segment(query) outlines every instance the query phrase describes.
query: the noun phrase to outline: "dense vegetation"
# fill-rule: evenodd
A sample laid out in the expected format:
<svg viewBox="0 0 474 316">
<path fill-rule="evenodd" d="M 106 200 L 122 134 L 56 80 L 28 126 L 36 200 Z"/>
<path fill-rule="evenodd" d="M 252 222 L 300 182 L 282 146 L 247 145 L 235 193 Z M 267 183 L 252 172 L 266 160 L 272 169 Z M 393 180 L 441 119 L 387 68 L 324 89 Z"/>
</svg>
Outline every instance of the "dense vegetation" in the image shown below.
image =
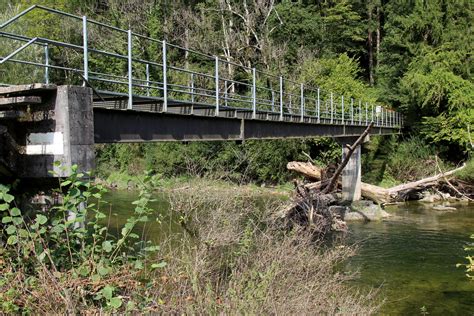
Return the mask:
<svg viewBox="0 0 474 316">
<path fill-rule="evenodd" d="M 416 136 L 403 143 L 411 151 L 430 152 L 455 163 L 468 159 L 473 147 L 471 132 L 474 121 L 474 90 L 472 53 L 474 40 L 473 29 L 474 11 L 470 0 L 454 1 L 437 0 L 429 1 L 376 0 L 300 1 L 247 1 L 213 0 L 173 2 L 163 1 L 58 1 L 44 0 L 39 3 L 82 15 L 124 28 L 131 27 L 135 32 L 157 38 L 165 38 L 170 42 L 220 56 L 241 65 L 252 65 L 271 73 L 284 75 L 298 81 L 319 86 L 352 97 L 379 102 L 402 112 L 406 118 L 405 132 Z M 182 174 L 191 161 L 193 173 L 208 174 L 211 169 L 222 177 L 222 166 L 227 166 L 226 175 L 230 179 L 279 182 L 287 179 L 284 169 L 284 160 L 301 158 L 302 150 L 313 156 L 335 156 L 335 144 L 325 148 L 321 144 L 328 141 L 249 142 L 243 145 L 206 143 L 186 145 L 176 144 L 136 146 L 120 145 L 98 148 L 99 161 L 112 165 L 119 171 L 133 171 L 138 167 L 151 167 L 159 172 L 172 175 Z M 70 27 L 48 15 L 37 16 L 33 12 L 29 20 L 38 25 L 34 28 L 35 35 L 77 36 Z M 1 5 L 2 16 L 6 17 L 30 5 L 30 1 L 10 0 Z M 106 34 L 97 33 L 98 43 L 117 51 L 122 51 L 124 43 Z M 136 51 L 150 59 L 158 58 L 156 50 L 145 44 Z M 54 50 L 52 59 L 73 61 L 78 56 Z M 124 66 L 120 62 L 103 64 L 96 60 L 104 70 L 117 70 Z M 373 152 L 367 155 L 389 164 L 393 155 L 374 156 Z M 393 140 L 386 139 L 378 146 L 379 151 L 393 144 Z M 398 173 L 386 173 L 387 178 L 398 178 Z M 329 154 L 322 154 L 322 149 L 330 150 Z M 142 160 L 129 159 L 132 155 Z M 213 67 L 205 64 L 201 67 Z"/>
<path fill-rule="evenodd" d="M 111 210 L 104 200 L 105 188 L 94 184 L 74 166 L 71 178 L 61 180 L 57 190 L 63 192 L 61 203 L 46 211 L 23 211 L 18 208 L 8 187 L 0 185 L 0 246 L 0 313 L 15 314 L 99 314 L 131 313 L 212 314 L 267 314 L 354 313 L 367 315 L 377 310 L 380 302 L 374 300 L 373 293 L 359 293 L 344 282 L 354 276 L 340 271 L 340 264 L 355 252 L 353 248 L 342 246 L 322 251 L 309 232 L 299 231 L 286 232 L 271 215 L 284 204 L 284 199 L 244 187 L 227 187 L 198 180 L 170 190 L 160 186 L 160 178 L 146 174 L 142 179 L 137 200 L 132 203 L 133 214 L 124 222 L 112 224 Z M 146 239 L 151 225 L 158 226 L 168 236 L 157 245 Z M 168 207 L 157 210 L 152 195 L 168 199 Z M 181 223 L 181 229 L 170 229 Z"/>
</svg>

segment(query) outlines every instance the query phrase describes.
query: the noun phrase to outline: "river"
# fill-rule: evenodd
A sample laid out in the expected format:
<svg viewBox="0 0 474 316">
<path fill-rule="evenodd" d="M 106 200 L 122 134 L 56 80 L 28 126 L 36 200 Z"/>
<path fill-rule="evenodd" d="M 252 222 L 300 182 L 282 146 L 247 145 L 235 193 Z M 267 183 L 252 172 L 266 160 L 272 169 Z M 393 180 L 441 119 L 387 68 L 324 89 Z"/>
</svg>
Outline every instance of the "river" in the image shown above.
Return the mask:
<svg viewBox="0 0 474 316">
<path fill-rule="evenodd" d="M 353 281 L 354 285 L 366 289 L 379 289 L 381 296 L 386 298 L 380 315 L 422 315 L 424 310 L 431 315 L 474 315 L 474 281 L 467 280 L 463 268 L 456 268 L 456 263 L 465 262 L 466 252 L 462 249 L 470 242 L 469 236 L 474 233 L 474 205 L 456 205 L 457 211 L 443 212 L 433 210 L 430 205 L 418 203 L 408 203 L 387 208 L 392 217 L 382 222 L 356 223 L 349 223 L 350 231 L 347 242 L 359 245 L 358 254 L 348 261 L 345 268 L 349 271 L 357 271 L 359 277 Z M 138 195 L 132 192 L 116 191 L 107 194 L 105 199 L 112 202 L 110 227 L 118 228 L 131 213 L 131 203 Z M 157 241 L 171 234 L 182 234 L 181 230 L 174 220 L 170 219 L 164 211 L 161 225 L 149 225 L 145 232 L 147 238 Z M 158 196 L 155 206 L 159 209 L 166 210 L 167 204 L 163 196 Z"/>
<path fill-rule="evenodd" d="M 350 240 L 360 244 L 359 253 L 348 262 L 348 269 L 360 271 L 360 277 L 354 282 L 358 285 L 369 288 L 380 288 L 386 301 L 381 313 L 392 315 L 407 315 L 422 314 L 421 309 L 424 306 L 429 315 L 474 315 L 474 282 L 467 279 L 463 269 L 455 267 L 457 263 L 465 262 L 466 252 L 462 249 L 470 241 L 469 236 L 474 233 L 474 205 L 454 205 L 459 210 L 447 212 L 436 211 L 429 205 L 418 203 L 407 203 L 399 206 L 386 208 L 392 217 L 384 222 L 354 223 L 349 225 L 351 232 Z"/>
</svg>

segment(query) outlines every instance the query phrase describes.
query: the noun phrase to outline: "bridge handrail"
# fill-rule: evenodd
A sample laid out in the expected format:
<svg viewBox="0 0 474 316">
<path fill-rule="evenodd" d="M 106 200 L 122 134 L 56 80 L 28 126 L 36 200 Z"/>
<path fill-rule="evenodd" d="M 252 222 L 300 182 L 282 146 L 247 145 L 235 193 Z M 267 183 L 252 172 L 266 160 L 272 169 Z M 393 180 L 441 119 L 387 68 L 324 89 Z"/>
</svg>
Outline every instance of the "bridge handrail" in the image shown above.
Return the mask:
<svg viewBox="0 0 474 316">
<path fill-rule="evenodd" d="M 90 19 L 40 5 L 33 5 L 4 22 L 0 24 L 0 36 L 27 43 L 1 59 L 0 64 L 11 62 L 42 67 L 45 69 L 45 82 L 49 83 L 49 69 L 58 69 L 80 73 L 84 81 L 93 80 L 108 84 L 127 85 L 128 103 L 127 108 L 132 110 L 134 97 L 149 97 L 152 89 L 157 90 L 163 102 L 162 110 L 167 111 L 168 101 L 190 101 L 179 99 L 180 94 L 188 95 L 193 103 L 198 98 L 205 98 L 197 102 L 215 106 L 215 115 L 219 115 L 220 108 L 228 107 L 228 102 L 234 102 L 236 106 L 252 111 L 252 118 L 257 118 L 257 113 L 269 111 L 277 115 L 283 120 L 285 115 L 299 115 L 302 122 L 315 117 L 320 124 L 322 118 L 328 123 L 321 115 L 321 104 L 324 103 L 328 115 L 328 101 L 331 110 L 329 124 L 346 124 L 367 125 L 372 121 L 378 126 L 383 127 L 400 128 L 403 124 L 403 118 L 400 113 L 380 106 L 371 104 L 370 116 L 367 102 L 365 102 L 365 123 L 361 104 L 365 101 L 350 99 L 344 103 L 344 96 L 320 88 L 286 79 L 282 76 L 269 73 L 228 60 L 143 35 Z M 8 26 L 19 21 L 19 19 L 36 9 L 82 21 L 82 45 L 38 37 L 31 38 L 27 36 L 2 31 Z M 89 24 L 107 28 L 127 35 L 127 55 L 89 47 L 88 28 Z M 167 55 L 170 48 L 198 55 L 214 62 L 214 74 L 195 71 L 170 64 Z M 127 75 L 116 75 L 89 70 L 89 54 L 95 54 L 127 61 Z M 68 48 L 82 52 L 82 69 L 49 64 L 49 45 Z M 133 55 L 133 36 L 161 45 L 161 62 L 143 59 Z M 44 63 L 12 58 L 17 54 L 32 45 L 41 45 L 44 49 Z M 233 65 L 252 77 L 246 82 L 226 77 L 220 70 L 221 65 Z M 171 71 L 191 76 L 185 85 L 167 81 L 174 79 L 168 75 Z M 146 67 L 146 79 L 134 78 L 133 66 L 134 62 Z M 151 67 L 160 68 L 162 82 L 149 79 Z M 213 87 L 197 87 L 196 77 L 204 82 L 209 81 Z M 268 78 L 269 86 L 263 86 L 258 83 L 260 77 Z M 236 93 L 236 87 L 246 87 L 244 92 Z M 309 101 L 314 101 L 313 107 L 306 106 Z M 358 108 L 354 108 L 355 101 L 359 101 Z M 275 79 L 279 82 L 271 82 L 271 78 Z M 357 111 L 358 117 L 354 118 Z"/>
</svg>

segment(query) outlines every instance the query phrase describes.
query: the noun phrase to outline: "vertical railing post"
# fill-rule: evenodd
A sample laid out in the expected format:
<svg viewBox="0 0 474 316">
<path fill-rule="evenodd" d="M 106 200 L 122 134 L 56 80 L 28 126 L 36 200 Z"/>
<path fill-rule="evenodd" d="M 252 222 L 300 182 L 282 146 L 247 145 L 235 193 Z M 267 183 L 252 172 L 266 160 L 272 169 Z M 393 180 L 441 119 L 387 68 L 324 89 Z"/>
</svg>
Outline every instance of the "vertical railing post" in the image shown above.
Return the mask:
<svg viewBox="0 0 474 316">
<path fill-rule="evenodd" d="M 354 125 L 354 101 L 352 97 L 351 100 L 351 125 Z"/>
<path fill-rule="evenodd" d="M 303 122 L 304 120 L 305 105 L 304 102 L 304 86 L 302 82 L 300 85 L 300 121 Z"/>
<path fill-rule="evenodd" d="M 226 79 L 224 82 L 224 104 L 227 108 L 228 104 L 228 83 Z"/>
<path fill-rule="evenodd" d="M 317 123 L 320 123 L 320 88 L 317 88 Z"/>
<path fill-rule="evenodd" d="M 195 74 L 191 73 L 191 103 L 194 104 L 195 100 L 195 96 L 194 79 L 194 75 Z"/>
<path fill-rule="evenodd" d="M 273 89 L 271 89 L 271 111 L 273 112 L 275 111 L 274 106 L 275 108 L 275 94 Z"/>
<path fill-rule="evenodd" d="M 330 98 L 330 106 L 331 110 L 330 123 L 333 124 L 333 94 L 331 91 Z"/>
<path fill-rule="evenodd" d="M 342 123 L 343 125 L 345 124 L 345 120 L 344 113 L 345 115 L 344 106 L 344 97 L 342 94 L 341 99 L 341 112 L 342 110 L 341 115 Z"/>
<path fill-rule="evenodd" d="M 252 118 L 255 119 L 256 117 L 256 69 L 254 68 L 252 68 Z"/>
<path fill-rule="evenodd" d="M 283 121 L 283 77 L 281 76 L 279 77 L 280 93 L 280 121 Z"/>
<path fill-rule="evenodd" d="M 149 65 L 147 62 L 146 67 L 146 81 L 147 91 L 146 95 L 149 96 L 150 94 L 150 87 L 149 89 L 150 83 L 150 76 Z"/>
<path fill-rule="evenodd" d="M 217 56 L 215 56 L 215 103 L 216 107 L 215 112 L 215 116 L 219 116 L 219 60 Z"/>
<path fill-rule="evenodd" d="M 45 60 L 45 74 L 44 72 L 45 80 L 45 84 L 49 84 L 49 47 L 47 43 L 44 48 Z"/>
<path fill-rule="evenodd" d="M 383 127 L 385 126 L 385 117 L 384 108 L 381 106 L 380 105 L 381 113 L 379 123 L 380 126 Z"/>
<path fill-rule="evenodd" d="M 392 127 L 392 122 L 393 114 L 391 110 L 387 110 L 388 116 L 388 126 Z"/>
<path fill-rule="evenodd" d="M 368 125 L 368 104 L 366 101 L 365 106 L 365 113 L 366 121 L 366 125 Z"/>
<path fill-rule="evenodd" d="M 83 15 L 82 19 L 83 23 L 83 75 L 85 79 L 83 83 L 84 86 L 86 86 L 86 82 L 88 79 L 88 40 L 87 21 L 87 17 Z"/>
<path fill-rule="evenodd" d="M 374 106 L 372 103 L 371 108 L 371 121 L 375 123 L 374 120 Z"/>
<path fill-rule="evenodd" d="M 162 64 L 163 70 L 162 68 L 163 76 L 163 112 L 167 112 L 168 99 L 167 80 L 167 49 L 166 40 L 162 40 Z"/>
<path fill-rule="evenodd" d="M 132 59 L 132 31 L 128 29 L 127 33 L 128 39 L 128 104 L 127 109 L 132 109 L 133 107 L 133 88 Z"/>
<path fill-rule="evenodd" d="M 380 108 L 381 110 L 380 123 L 379 125 L 383 127 L 385 126 L 384 117 L 384 108 L 381 106 Z"/>
<path fill-rule="evenodd" d="M 288 97 L 289 101 L 288 99 L 289 103 L 288 106 L 289 112 L 292 116 L 293 112 L 292 103 L 292 95 L 290 91 L 289 95 L 289 99 Z"/>
<path fill-rule="evenodd" d="M 392 111 L 391 111 L 387 109 L 387 121 L 388 121 L 387 123 L 389 127 L 392 127 Z"/>
<path fill-rule="evenodd" d="M 359 114 L 359 125 L 362 125 L 362 119 L 361 104 L 361 100 L 359 100 L 359 112 L 358 110 Z"/>
</svg>

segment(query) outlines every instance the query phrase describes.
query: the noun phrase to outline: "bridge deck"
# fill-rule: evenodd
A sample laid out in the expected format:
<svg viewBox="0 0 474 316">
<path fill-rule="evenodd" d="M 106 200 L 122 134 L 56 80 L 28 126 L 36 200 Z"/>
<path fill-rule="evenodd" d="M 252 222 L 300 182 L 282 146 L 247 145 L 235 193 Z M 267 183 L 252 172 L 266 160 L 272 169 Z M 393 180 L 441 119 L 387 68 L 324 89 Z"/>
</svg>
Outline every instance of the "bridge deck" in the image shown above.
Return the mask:
<svg viewBox="0 0 474 316">
<path fill-rule="evenodd" d="M 366 127 L 366 120 L 344 120 L 327 117 L 303 116 L 287 113 L 281 116 L 270 111 L 258 111 L 253 118 L 251 110 L 229 107 L 221 107 L 217 116 L 214 107 L 204 104 L 185 102 L 177 100 L 168 100 L 168 110 L 163 112 L 163 99 L 154 97 L 133 97 L 133 110 L 127 109 L 128 97 L 101 92 L 94 97 L 94 131 L 96 143 L 137 142 L 162 141 L 187 141 L 232 140 L 293 138 L 324 136 L 335 137 L 351 137 L 360 135 Z M 399 129 L 390 126 L 377 126 L 372 129 L 372 134 L 384 135 L 398 133 Z"/>
</svg>

